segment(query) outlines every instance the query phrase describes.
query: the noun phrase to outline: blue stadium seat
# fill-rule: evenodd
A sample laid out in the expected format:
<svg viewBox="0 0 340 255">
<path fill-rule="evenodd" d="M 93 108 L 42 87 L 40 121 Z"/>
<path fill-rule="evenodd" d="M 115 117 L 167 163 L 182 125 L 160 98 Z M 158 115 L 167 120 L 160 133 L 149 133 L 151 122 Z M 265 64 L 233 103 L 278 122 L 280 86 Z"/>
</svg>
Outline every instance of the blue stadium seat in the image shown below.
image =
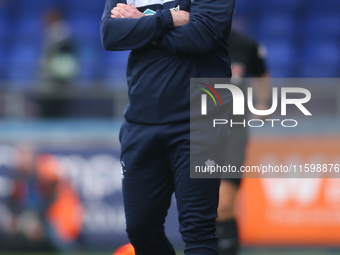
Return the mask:
<svg viewBox="0 0 340 255">
<path fill-rule="evenodd" d="M 85 40 L 88 41 L 96 41 L 100 44 L 100 19 L 99 17 L 97 18 L 75 18 L 67 19 L 71 27 L 73 36 L 75 40 L 79 40 L 80 42 Z"/>
<path fill-rule="evenodd" d="M 313 40 L 324 39 L 335 40 L 339 40 L 340 38 L 340 11 L 339 14 L 324 14 L 317 16 L 313 16 L 309 17 L 305 34 L 305 36 Z"/>
<path fill-rule="evenodd" d="M 287 64 L 273 63 L 272 62 L 269 66 L 270 73 L 271 77 L 276 78 L 290 78 L 295 77 L 293 67 Z"/>
<path fill-rule="evenodd" d="M 108 60 L 107 62 L 108 66 L 106 78 L 110 80 L 115 81 L 119 83 L 122 82 L 125 84 L 126 78 L 126 70 L 129 52 L 130 51 L 122 51 L 118 52 L 107 52 L 108 56 Z"/>
<path fill-rule="evenodd" d="M 1 11 L 0 9 L 0 85 L 3 80 L 7 79 L 7 75 L 8 57 L 7 59 L 8 46 L 10 45 L 11 41 L 10 25 L 7 20 L 7 18 L 5 14 L 2 9 Z"/>
<path fill-rule="evenodd" d="M 270 0 L 257 0 L 259 1 L 254 1 L 252 2 L 256 2 L 258 9 L 265 13 L 266 15 L 271 13 L 280 14 L 286 14 L 293 13 L 301 4 L 301 0 L 300 1 L 294 0 L 274 0 L 276 1 Z"/>
<path fill-rule="evenodd" d="M 1 85 L 1 81 L 6 80 L 7 78 L 7 69 L 6 71 L 7 63 L 7 54 L 5 53 L 3 45 L 0 42 L 0 83 Z"/>
<path fill-rule="evenodd" d="M 333 12 L 339 12 L 340 6 L 340 1 L 338 0 L 323 0 L 325 1 L 317 0 L 308 0 L 308 5 L 312 6 L 311 7 L 311 10 L 316 11 L 320 13 L 322 12 L 326 13 Z"/>
<path fill-rule="evenodd" d="M 37 76 L 39 53 L 40 55 L 39 48 L 34 44 L 26 42 L 21 42 L 14 45 L 9 56 L 8 77 L 10 80 L 17 81 L 27 81 L 31 80 Z"/>
<path fill-rule="evenodd" d="M 265 44 L 268 50 L 268 64 L 273 77 L 287 77 L 299 75 L 305 77 L 338 77 L 340 73 L 340 0 L 335 0 L 237 0 L 236 7 L 236 16 L 240 15 L 244 17 L 250 29 L 251 34 Z M 7 0 L 5 6 L 0 11 L 0 80 L 8 78 L 18 81 L 32 79 L 36 76 L 40 51 L 41 42 L 43 37 L 42 16 L 46 9 L 53 6 L 58 6 L 62 8 L 73 29 L 73 36 L 77 53 L 82 67 L 80 72 L 79 79 L 86 80 L 107 78 L 114 81 L 125 80 L 125 76 L 128 52 L 105 52 L 102 48 L 100 41 L 100 19 L 106 0 Z"/>
<path fill-rule="evenodd" d="M 76 52 L 77 50 L 77 55 L 79 59 L 80 63 L 80 72 L 78 78 L 78 79 L 83 80 L 90 80 L 95 78 L 95 66 L 94 61 L 97 56 L 95 50 L 90 46 L 92 45 L 83 43 L 82 45 L 77 45 Z"/>
<path fill-rule="evenodd" d="M 268 54 L 267 57 L 268 66 L 272 77 L 292 77 L 293 71 L 296 55 L 295 49 L 291 41 L 287 40 L 286 41 L 282 40 L 274 40 L 270 41 L 263 41 L 266 46 Z"/>
<path fill-rule="evenodd" d="M 71 10 L 70 15 L 73 16 L 86 18 L 87 17 L 92 17 L 90 18 L 98 17 L 100 18 L 103 12 L 106 0 L 68 0 L 67 3 L 68 7 Z"/>
<path fill-rule="evenodd" d="M 43 32 L 44 31 L 42 25 L 42 19 L 40 18 L 31 17 L 27 16 L 26 17 L 24 16 L 19 19 L 16 23 L 15 34 L 14 36 L 16 36 L 18 41 L 23 40 L 31 39 L 37 41 L 41 40 Z"/>
<path fill-rule="evenodd" d="M 316 42 L 318 41 L 312 43 L 305 48 L 303 58 L 301 62 L 300 70 L 300 75 L 303 77 L 340 77 L 340 48 L 338 43 L 325 41 L 326 42 Z"/>
<path fill-rule="evenodd" d="M 50 7 L 59 5 L 58 4 L 58 0 L 32 0 L 28 1 L 24 0 L 15 0 L 12 7 L 10 7 L 16 9 L 12 11 L 18 11 L 19 16 L 15 17 L 30 16 L 38 18 L 42 18 L 45 10 Z"/>
<path fill-rule="evenodd" d="M 255 10 L 256 4 L 254 1 L 244 0 L 239 0 L 237 1 L 236 2 L 235 11 L 236 15 L 244 16 L 249 17 L 256 16 L 256 13 L 254 13 L 254 8 Z M 255 4 L 255 7 L 254 6 Z"/>
<path fill-rule="evenodd" d="M 1 14 L 4 14 L 0 12 L 0 40 L 4 39 L 7 35 L 8 26 L 7 21 L 6 21 L 4 16 Z"/>
<path fill-rule="evenodd" d="M 80 72 L 78 78 L 80 80 L 102 80 L 106 70 L 108 67 L 105 65 L 103 65 L 103 59 L 105 59 L 104 51 L 101 47 L 99 42 L 95 46 L 90 42 L 86 41 L 81 44 L 76 45 L 76 52 L 80 62 Z"/>
<path fill-rule="evenodd" d="M 283 14 L 279 15 L 275 14 L 273 14 L 271 15 L 262 16 L 257 24 L 255 32 L 259 39 L 275 39 L 282 38 L 286 40 L 291 38 L 294 34 L 295 30 L 294 20 L 291 14 Z"/>
<path fill-rule="evenodd" d="M 299 77 L 314 78 L 336 78 L 340 76 L 339 71 L 339 66 L 335 66 L 331 64 L 318 63 L 312 62 L 305 62 L 302 66 L 299 73 Z"/>
</svg>

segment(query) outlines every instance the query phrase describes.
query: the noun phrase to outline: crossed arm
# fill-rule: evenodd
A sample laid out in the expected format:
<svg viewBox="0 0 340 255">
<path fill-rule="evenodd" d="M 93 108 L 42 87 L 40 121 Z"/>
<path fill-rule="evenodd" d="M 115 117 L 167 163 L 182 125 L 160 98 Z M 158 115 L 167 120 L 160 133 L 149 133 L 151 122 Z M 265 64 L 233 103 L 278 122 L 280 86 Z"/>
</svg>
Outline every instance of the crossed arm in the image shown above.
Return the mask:
<svg viewBox="0 0 340 255">
<path fill-rule="evenodd" d="M 149 44 L 153 41 L 157 40 L 157 44 L 168 52 L 175 54 L 191 54 L 204 53 L 213 49 L 223 35 L 223 32 L 231 19 L 234 6 L 235 0 L 194 0 L 191 5 L 190 13 L 183 11 L 157 10 L 155 15 L 147 16 L 140 12 L 133 6 L 119 3 L 114 0 L 107 0 L 105 10 L 103 15 L 101 28 L 103 45 L 108 50 L 129 50 L 139 48 Z"/>
<path fill-rule="evenodd" d="M 138 19 L 142 17 L 147 16 L 141 12 L 135 7 L 130 4 L 128 4 L 118 3 L 116 7 L 114 7 L 111 11 L 111 18 L 133 18 Z M 190 13 L 185 11 L 171 11 L 173 26 L 176 27 L 183 25 L 184 25 L 190 21 L 189 16 Z"/>
</svg>

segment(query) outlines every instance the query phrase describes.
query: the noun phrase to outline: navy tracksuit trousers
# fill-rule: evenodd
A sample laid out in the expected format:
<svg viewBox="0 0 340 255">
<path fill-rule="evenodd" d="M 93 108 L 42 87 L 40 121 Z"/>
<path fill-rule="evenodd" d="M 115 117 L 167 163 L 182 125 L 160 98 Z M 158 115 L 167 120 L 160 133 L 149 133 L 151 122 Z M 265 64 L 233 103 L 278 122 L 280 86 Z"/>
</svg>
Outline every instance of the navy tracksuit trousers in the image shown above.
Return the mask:
<svg viewBox="0 0 340 255">
<path fill-rule="evenodd" d="M 123 175 L 123 193 L 128 237 L 135 248 L 137 255 L 174 255 L 175 251 L 165 235 L 164 225 L 173 192 L 175 193 L 179 215 L 180 232 L 186 245 L 185 255 L 218 255 L 215 220 L 217 215 L 218 198 L 220 179 L 190 179 L 190 123 L 176 123 L 160 125 L 149 125 L 133 123 L 125 121 L 122 126 L 120 133 L 121 149 L 121 159 Z"/>
</svg>

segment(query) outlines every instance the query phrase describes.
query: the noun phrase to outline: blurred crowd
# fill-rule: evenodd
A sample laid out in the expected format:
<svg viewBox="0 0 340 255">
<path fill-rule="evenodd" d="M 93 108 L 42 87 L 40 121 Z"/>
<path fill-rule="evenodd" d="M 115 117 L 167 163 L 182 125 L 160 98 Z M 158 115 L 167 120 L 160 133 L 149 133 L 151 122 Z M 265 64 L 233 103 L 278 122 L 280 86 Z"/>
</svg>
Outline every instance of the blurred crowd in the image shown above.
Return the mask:
<svg viewBox="0 0 340 255">
<path fill-rule="evenodd" d="M 9 172 L 10 185 L 8 187 L 9 195 L 4 203 L 7 205 L 8 210 L 6 215 L 1 215 L 0 220 L 0 251 L 23 251 L 27 252 L 38 251 L 69 251 L 75 249 L 75 242 L 79 236 L 82 222 L 82 208 L 79 196 L 68 181 L 61 174 L 60 165 L 54 156 L 47 154 L 38 154 L 31 145 L 22 145 L 17 150 L 17 155 L 15 155 L 15 165 L 13 170 Z"/>
<path fill-rule="evenodd" d="M 0 0 L 0 116 L 14 117 L 120 117 L 127 100 L 120 100 L 125 93 L 126 79 L 125 75 L 128 52 L 105 52 L 101 45 L 100 38 L 99 24 L 105 0 L 96 1 L 92 0 L 33 0 L 29 2 L 22 0 Z M 266 46 L 268 65 L 272 77 L 340 77 L 340 29 L 337 25 L 340 21 L 339 0 L 328 0 L 324 1 L 314 0 L 309 1 L 305 0 L 238 0 L 234 20 L 234 26 L 250 35 L 259 42 Z"/>
</svg>

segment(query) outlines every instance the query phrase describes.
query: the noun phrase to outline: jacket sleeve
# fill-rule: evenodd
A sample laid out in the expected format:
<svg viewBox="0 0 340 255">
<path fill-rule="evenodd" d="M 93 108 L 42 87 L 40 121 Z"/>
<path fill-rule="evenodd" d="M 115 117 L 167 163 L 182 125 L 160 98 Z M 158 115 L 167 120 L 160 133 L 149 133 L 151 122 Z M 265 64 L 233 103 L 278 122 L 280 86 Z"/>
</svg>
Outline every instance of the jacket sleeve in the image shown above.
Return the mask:
<svg viewBox="0 0 340 255">
<path fill-rule="evenodd" d="M 125 50 L 131 50 L 139 48 L 149 44 L 168 31 L 173 28 L 173 22 L 171 14 L 169 10 L 157 10 L 155 15 L 146 16 L 139 19 L 125 18 L 123 19 L 111 18 L 111 10 L 121 1 L 113 0 L 107 0 L 101 22 L 101 37 L 102 43 L 105 49 L 114 51 Z"/>
<path fill-rule="evenodd" d="M 157 40 L 157 44 L 168 52 L 174 54 L 200 54 L 208 52 L 215 48 L 218 43 L 219 39 L 223 37 L 223 33 L 227 26 L 230 26 L 235 4 L 235 0 L 192 0 L 190 11 L 190 21 L 186 24 L 173 29 Z"/>
</svg>

